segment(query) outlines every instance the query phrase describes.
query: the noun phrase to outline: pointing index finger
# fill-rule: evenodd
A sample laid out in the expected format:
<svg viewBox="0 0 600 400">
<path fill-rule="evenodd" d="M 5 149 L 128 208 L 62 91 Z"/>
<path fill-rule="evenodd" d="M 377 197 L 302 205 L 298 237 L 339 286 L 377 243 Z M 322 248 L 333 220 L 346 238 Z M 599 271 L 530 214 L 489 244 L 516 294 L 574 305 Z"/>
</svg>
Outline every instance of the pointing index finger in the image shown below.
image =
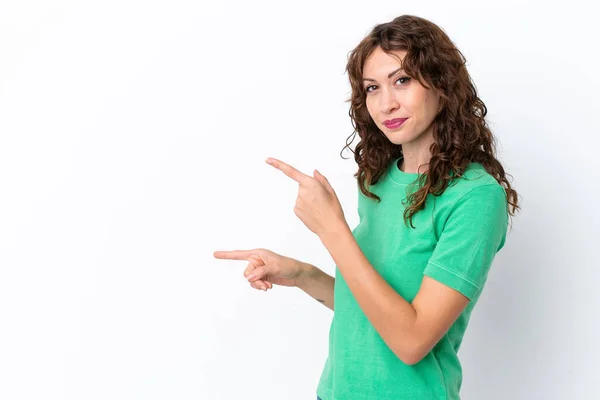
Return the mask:
<svg viewBox="0 0 600 400">
<path fill-rule="evenodd" d="M 294 180 L 299 183 L 303 183 L 310 179 L 311 177 L 303 173 L 291 166 L 282 161 L 272 158 L 268 158 L 266 161 L 268 164 L 280 170 L 288 176 Z"/>
<path fill-rule="evenodd" d="M 238 250 L 234 250 L 230 251 L 215 251 L 213 254 L 214 257 L 219 259 L 242 260 L 247 260 L 252 255 L 252 251 Z"/>
</svg>

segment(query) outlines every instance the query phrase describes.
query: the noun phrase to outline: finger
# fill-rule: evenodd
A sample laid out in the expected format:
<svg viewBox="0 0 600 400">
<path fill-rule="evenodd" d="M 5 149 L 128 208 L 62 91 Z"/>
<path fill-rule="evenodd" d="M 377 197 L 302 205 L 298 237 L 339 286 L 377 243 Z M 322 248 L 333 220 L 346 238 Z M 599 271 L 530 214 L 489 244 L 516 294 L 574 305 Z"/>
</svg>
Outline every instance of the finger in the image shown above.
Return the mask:
<svg viewBox="0 0 600 400">
<path fill-rule="evenodd" d="M 312 177 L 303 173 L 291 166 L 282 161 L 272 158 L 268 158 L 266 161 L 268 164 L 280 170 L 288 176 L 300 184 L 308 182 Z"/>
<path fill-rule="evenodd" d="M 259 281 L 250 282 L 250 286 L 257 290 L 266 291 L 267 289 L 266 285 L 265 285 L 264 281 L 258 280 Z"/>
<path fill-rule="evenodd" d="M 258 281 L 254 282 L 251 282 L 250 285 L 253 289 L 259 290 L 265 292 L 263 291 L 267 291 L 266 290 L 264 286 L 261 282 L 262 281 Z"/>
<path fill-rule="evenodd" d="M 323 175 L 317 170 L 315 170 L 314 173 L 314 177 L 324 186 L 326 190 L 333 194 L 335 193 L 327 178 Z"/>
<path fill-rule="evenodd" d="M 250 261 L 244 272 L 244 275 L 253 288 L 260 290 L 267 290 L 270 286 L 262 278 L 266 276 L 266 269 L 256 264 L 259 261 L 252 258 L 250 258 Z"/>
<path fill-rule="evenodd" d="M 215 251 L 213 254 L 214 257 L 219 259 L 242 260 L 247 260 L 253 255 L 253 251 L 249 250 L 235 250 L 231 251 Z"/>
<path fill-rule="evenodd" d="M 264 280 L 256 278 L 250 278 L 252 279 L 248 279 L 248 281 L 252 287 L 258 290 L 262 290 L 266 291 L 269 287 L 269 283 Z"/>
<path fill-rule="evenodd" d="M 246 277 L 249 281 L 259 280 L 263 280 L 266 278 L 267 272 L 265 268 L 263 267 L 257 267 L 255 266 Z"/>
<path fill-rule="evenodd" d="M 244 272 L 244 277 L 249 278 L 251 274 L 254 278 L 254 270 L 259 267 L 263 267 L 265 265 L 263 260 L 258 257 L 253 255 L 253 256 L 249 257 L 248 260 L 248 264 Z M 261 278 L 261 276 L 258 277 Z"/>
<path fill-rule="evenodd" d="M 315 170 L 316 174 L 320 177 L 320 180 L 328 192 L 339 202 L 339 199 L 335 191 L 329 182 L 328 179 L 317 170 Z"/>
<path fill-rule="evenodd" d="M 251 262 L 247 264 L 247 266 L 243 273 L 243 274 L 246 279 L 250 279 L 251 274 L 252 276 L 253 271 L 256 267 L 256 265 Z"/>
</svg>

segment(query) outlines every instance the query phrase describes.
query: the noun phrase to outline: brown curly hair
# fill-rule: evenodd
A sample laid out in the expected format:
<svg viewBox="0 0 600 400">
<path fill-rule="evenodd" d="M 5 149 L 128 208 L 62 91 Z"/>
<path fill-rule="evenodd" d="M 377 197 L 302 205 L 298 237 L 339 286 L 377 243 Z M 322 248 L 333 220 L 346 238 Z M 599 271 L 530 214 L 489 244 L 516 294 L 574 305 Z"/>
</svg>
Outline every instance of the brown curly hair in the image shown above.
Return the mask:
<svg viewBox="0 0 600 400">
<path fill-rule="evenodd" d="M 393 57 L 392 51 L 401 50 L 407 51 L 401 65 L 407 75 L 418 80 L 425 88 L 433 88 L 440 97 L 440 106 L 432 123 L 434 142 L 430 148 L 431 155 L 427 173 L 419 176 L 419 189 L 408 197 L 408 205 L 404 213 L 405 223 L 408 219 L 412 228 L 412 217 L 418 211 L 424 208 L 427 195 L 440 196 L 453 180 L 461 177 L 470 162 L 479 162 L 504 187 L 510 207 L 508 212 L 512 217 L 519 208 L 517 192 L 512 188 L 502 165 L 496 158 L 496 141 L 485 120 L 487 108 L 478 95 L 466 67 L 466 59 L 441 28 L 426 19 L 409 15 L 402 15 L 387 23 L 376 25 L 349 55 L 346 68 L 352 89 L 349 113 L 354 131 L 348 138 L 342 152 L 350 146 L 357 132 L 361 140 L 356 146 L 356 151 L 352 150 L 359 170 L 353 175 L 358 179 L 359 189 L 365 196 L 381 201 L 380 197 L 369 191 L 368 187 L 376 183 L 383 174 L 391 161 L 403 155 L 401 146 L 390 142 L 375 124 L 367 109 L 363 81 L 363 69 L 365 61 L 377 47 Z"/>
</svg>

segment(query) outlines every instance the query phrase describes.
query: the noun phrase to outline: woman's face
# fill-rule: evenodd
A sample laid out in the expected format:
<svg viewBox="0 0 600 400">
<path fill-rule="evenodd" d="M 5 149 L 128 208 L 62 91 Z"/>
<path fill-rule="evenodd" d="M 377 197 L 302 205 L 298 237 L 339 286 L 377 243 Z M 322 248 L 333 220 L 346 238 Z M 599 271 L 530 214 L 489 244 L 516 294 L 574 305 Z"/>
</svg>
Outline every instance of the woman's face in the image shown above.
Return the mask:
<svg viewBox="0 0 600 400">
<path fill-rule="evenodd" d="M 439 96 L 431 89 L 427 89 L 416 79 L 409 77 L 401 70 L 401 66 L 397 59 L 387 54 L 378 46 L 365 62 L 363 70 L 363 84 L 366 94 L 366 104 L 368 111 L 374 122 L 390 141 L 394 144 L 413 147 L 428 146 L 433 142 L 433 129 L 432 122 L 435 117 L 439 104 Z M 401 125 L 386 125 L 384 121 L 400 119 Z M 406 51 L 394 51 L 393 53 L 402 60 L 406 56 Z"/>
</svg>

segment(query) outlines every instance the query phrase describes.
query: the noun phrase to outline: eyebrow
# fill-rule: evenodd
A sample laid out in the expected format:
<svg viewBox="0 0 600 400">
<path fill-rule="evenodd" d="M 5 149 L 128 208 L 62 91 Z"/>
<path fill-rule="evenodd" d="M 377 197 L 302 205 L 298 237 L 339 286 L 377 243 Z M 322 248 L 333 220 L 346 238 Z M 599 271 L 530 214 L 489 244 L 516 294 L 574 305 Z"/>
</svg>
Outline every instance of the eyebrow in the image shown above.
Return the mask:
<svg viewBox="0 0 600 400">
<path fill-rule="evenodd" d="M 404 69 L 401 67 L 397 69 L 389 74 L 388 73 L 388 78 L 390 78 L 395 74 Z M 371 81 L 375 82 L 375 80 L 370 78 L 363 78 L 363 81 Z"/>
</svg>

